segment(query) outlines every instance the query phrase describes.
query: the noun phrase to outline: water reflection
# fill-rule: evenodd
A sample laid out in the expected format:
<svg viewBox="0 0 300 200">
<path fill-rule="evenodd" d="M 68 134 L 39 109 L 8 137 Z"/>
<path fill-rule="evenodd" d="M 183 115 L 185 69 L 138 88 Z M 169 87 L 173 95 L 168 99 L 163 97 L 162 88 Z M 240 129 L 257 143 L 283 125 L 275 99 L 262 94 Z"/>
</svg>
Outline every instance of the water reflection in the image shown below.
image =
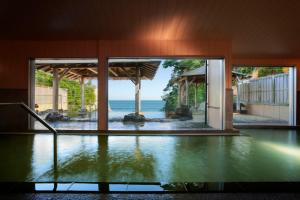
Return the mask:
<svg viewBox="0 0 300 200">
<path fill-rule="evenodd" d="M 113 143 L 116 139 L 110 141 L 110 145 L 111 149 L 109 153 L 109 169 L 108 171 L 111 179 L 115 180 L 119 178 L 120 181 L 128 181 L 133 177 L 137 180 L 135 181 L 150 180 L 154 177 L 154 156 L 148 151 L 143 149 L 142 145 L 142 137 L 136 136 L 128 138 L 131 140 L 121 142 L 122 144 L 118 147 Z M 124 137 L 119 139 L 125 139 Z"/>
<path fill-rule="evenodd" d="M 32 180 L 33 173 L 32 175 L 33 168 L 32 164 L 33 156 L 33 151 L 32 147 L 34 143 L 34 137 L 30 136 L 14 135 L 16 136 L 6 135 L 1 135 L 0 144 L 0 155 L 1 159 L 0 166 L 0 181 L 10 181 L 12 180 L 17 181 Z"/>
<path fill-rule="evenodd" d="M 4 161 L 0 163 L 0 181 L 27 181 L 50 182 L 171 182 L 224 182 L 247 181 L 300 181 L 300 159 L 297 158 L 300 145 L 297 131 L 252 131 L 248 130 L 242 133 L 252 136 L 239 136 L 235 137 L 217 136 L 204 137 L 194 136 L 83 136 L 60 135 L 56 137 L 51 135 L 2 135 L 0 141 L 1 155 Z M 104 191 L 109 190 L 109 184 L 102 184 L 98 190 Z M 172 187 L 166 183 L 165 188 Z M 55 184 L 54 188 L 59 187 Z"/>
</svg>

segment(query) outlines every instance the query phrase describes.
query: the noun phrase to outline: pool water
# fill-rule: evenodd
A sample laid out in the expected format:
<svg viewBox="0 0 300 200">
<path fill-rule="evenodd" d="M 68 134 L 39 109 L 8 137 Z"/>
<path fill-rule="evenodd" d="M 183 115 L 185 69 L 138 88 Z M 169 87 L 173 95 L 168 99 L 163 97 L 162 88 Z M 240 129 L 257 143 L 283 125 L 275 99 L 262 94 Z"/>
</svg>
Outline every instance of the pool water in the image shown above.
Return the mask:
<svg viewBox="0 0 300 200">
<path fill-rule="evenodd" d="M 14 181 L 37 182 L 270 182 L 300 181 L 300 133 L 294 130 L 265 130 L 241 130 L 242 136 L 116 136 L 60 135 L 56 138 L 57 146 L 53 142 L 55 138 L 51 134 L 22 135 L 0 135 L 0 146 L 0 182 Z"/>
</svg>

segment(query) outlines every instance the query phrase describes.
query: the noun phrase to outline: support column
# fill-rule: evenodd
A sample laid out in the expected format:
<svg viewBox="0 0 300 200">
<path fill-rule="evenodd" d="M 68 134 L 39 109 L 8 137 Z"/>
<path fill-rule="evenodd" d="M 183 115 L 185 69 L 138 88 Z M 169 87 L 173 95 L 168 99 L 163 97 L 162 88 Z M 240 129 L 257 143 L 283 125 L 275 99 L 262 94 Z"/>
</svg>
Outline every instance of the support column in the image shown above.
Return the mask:
<svg viewBox="0 0 300 200">
<path fill-rule="evenodd" d="M 189 94 L 188 96 L 189 92 L 189 84 L 187 78 L 185 80 L 185 103 L 187 107 L 189 104 Z"/>
<path fill-rule="evenodd" d="M 108 75 L 107 77 L 108 71 L 108 61 L 105 55 L 105 52 L 99 51 L 98 58 L 98 130 L 100 130 L 104 131 L 108 129 L 108 111 L 107 107 L 108 103 Z M 100 47 L 100 42 L 99 45 Z"/>
<path fill-rule="evenodd" d="M 29 64 L 30 67 L 29 72 L 29 78 L 28 85 L 29 91 L 28 100 L 28 104 L 31 109 L 35 111 L 37 111 L 35 107 L 35 75 L 36 77 L 35 70 L 35 61 L 34 59 L 30 59 Z M 34 129 L 35 119 L 30 115 L 28 115 L 28 120 L 29 118 L 28 124 L 28 128 L 30 129 Z"/>
<path fill-rule="evenodd" d="M 54 112 L 57 112 L 58 110 L 58 105 L 59 89 L 59 79 L 58 70 L 57 68 L 53 68 L 53 95 L 52 93 L 53 99 L 53 108 L 52 108 Z"/>
<path fill-rule="evenodd" d="M 84 81 L 84 77 L 81 77 L 80 83 L 81 89 L 81 112 L 85 112 L 86 111 L 85 106 L 85 88 Z"/>
<path fill-rule="evenodd" d="M 177 107 L 180 108 L 182 103 L 181 102 L 181 81 L 179 81 L 178 84 L 178 100 Z"/>
<path fill-rule="evenodd" d="M 236 104 L 236 110 L 239 114 L 240 110 L 240 87 L 237 81 L 237 87 L 236 85 L 237 89 Z"/>
<path fill-rule="evenodd" d="M 233 99 L 232 80 L 232 72 L 231 55 L 228 55 L 225 59 L 224 65 L 223 67 L 225 70 L 225 104 L 225 108 L 223 108 L 224 112 L 223 117 L 226 119 L 223 119 L 224 125 L 224 129 L 229 129 L 229 130 L 233 128 Z"/>
<path fill-rule="evenodd" d="M 135 114 L 138 115 L 140 114 L 141 106 L 140 94 L 141 84 L 141 78 L 140 67 L 136 67 L 136 72 L 135 89 Z"/>
<path fill-rule="evenodd" d="M 194 106 L 196 110 L 197 104 L 197 84 L 193 85 L 195 86 L 194 93 Z"/>
</svg>

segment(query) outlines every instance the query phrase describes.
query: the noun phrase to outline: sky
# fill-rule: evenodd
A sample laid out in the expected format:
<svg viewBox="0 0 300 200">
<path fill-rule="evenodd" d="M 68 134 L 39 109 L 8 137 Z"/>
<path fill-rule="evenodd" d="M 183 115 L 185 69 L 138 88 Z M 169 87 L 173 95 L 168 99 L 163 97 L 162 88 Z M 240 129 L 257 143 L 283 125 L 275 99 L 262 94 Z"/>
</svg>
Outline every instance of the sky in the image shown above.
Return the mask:
<svg viewBox="0 0 300 200">
<path fill-rule="evenodd" d="M 155 76 L 153 80 L 142 80 L 141 83 L 141 100 L 161 100 L 161 96 L 163 95 L 163 90 L 166 86 L 170 78 L 171 78 L 172 68 L 169 68 L 165 69 L 162 67 L 162 63 L 161 63 Z M 109 80 L 108 92 L 109 96 L 109 100 L 134 100 L 135 96 L 134 95 L 135 90 L 134 85 L 131 81 L 127 80 Z"/>
</svg>

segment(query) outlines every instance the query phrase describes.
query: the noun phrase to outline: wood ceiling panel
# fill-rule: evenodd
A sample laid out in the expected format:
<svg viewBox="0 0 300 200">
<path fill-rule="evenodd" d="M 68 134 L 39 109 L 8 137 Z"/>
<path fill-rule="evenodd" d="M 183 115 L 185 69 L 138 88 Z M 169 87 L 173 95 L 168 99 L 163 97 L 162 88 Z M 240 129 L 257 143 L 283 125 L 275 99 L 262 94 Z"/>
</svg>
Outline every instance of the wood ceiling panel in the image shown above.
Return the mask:
<svg viewBox="0 0 300 200">
<path fill-rule="evenodd" d="M 232 41 L 233 54 L 238 55 L 256 54 L 273 55 L 300 55 L 300 39 L 299 35 L 300 27 L 300 20 L 299 16 L 300 0 L 229 0 L 225 1 L 219 0 L 91 0 L 87 1 L 75 0 L 52 0 L 51 2 L 39 1 L 17 1 L 1 1 L 0 10 L 0 39 L 30 39 L 37 40 L 42 39 L 46 40 L 59 39 L 79 39 L 86 40 L 90 39 L 113 40 L 186 40 L 209 39 L 227 39 Z"/>
</svg>

